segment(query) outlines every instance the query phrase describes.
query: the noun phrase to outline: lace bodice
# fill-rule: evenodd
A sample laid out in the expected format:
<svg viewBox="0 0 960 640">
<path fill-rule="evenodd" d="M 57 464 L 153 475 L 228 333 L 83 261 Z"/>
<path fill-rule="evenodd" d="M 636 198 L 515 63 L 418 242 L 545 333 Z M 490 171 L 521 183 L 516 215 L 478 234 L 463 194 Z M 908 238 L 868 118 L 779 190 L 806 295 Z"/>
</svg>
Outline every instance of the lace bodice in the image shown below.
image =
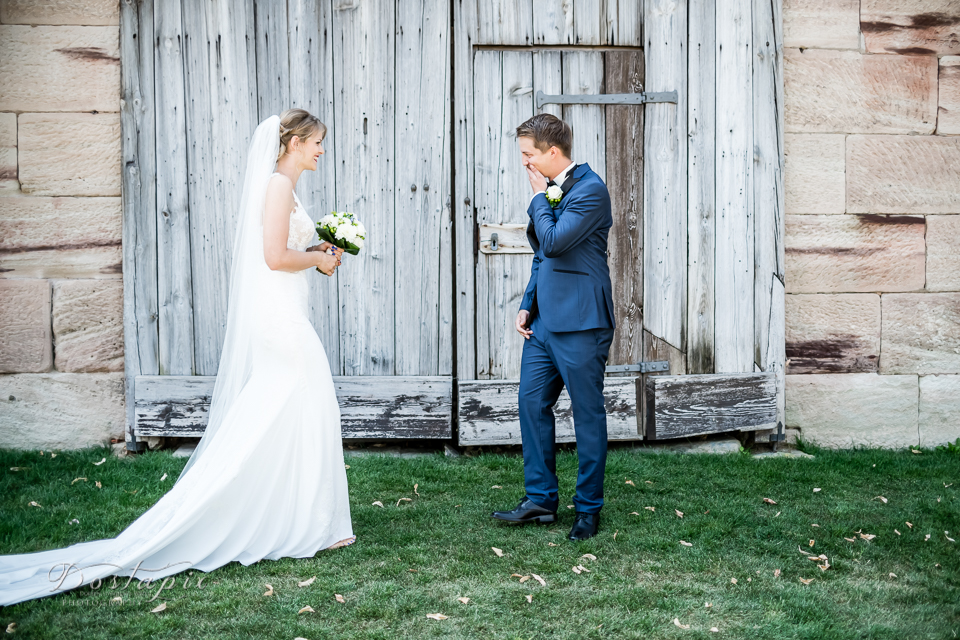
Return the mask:
<svg viewBox="0 0 960 640">
<path fill-rule="evenodd" d="M 312 220 L 307 214 L 304 207 L 294 192 L 296 206 L 290 217 L 288 241 L 287 246 L 288 249 L 303 251 L 307 249 L 313 241 L 315 234 L 315 226 Z"/>
</svg>

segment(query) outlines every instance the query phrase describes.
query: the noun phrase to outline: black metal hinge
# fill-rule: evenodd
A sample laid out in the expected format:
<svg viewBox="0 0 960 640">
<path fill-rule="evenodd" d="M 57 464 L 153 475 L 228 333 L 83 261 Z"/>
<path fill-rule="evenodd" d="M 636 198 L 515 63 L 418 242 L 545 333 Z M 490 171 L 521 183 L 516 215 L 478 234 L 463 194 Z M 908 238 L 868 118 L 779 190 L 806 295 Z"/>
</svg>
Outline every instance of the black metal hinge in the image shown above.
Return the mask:
<svg viewBox="0 0 960 640">
<path fill-rule="evenodd" d="M 548 95 L 538 90 L 536 97 L 536 109 L 541 109 L 544 104 L 595 104 L 618 105 L 628 105 L 650 103 L 675 103 L 679 100 L 677 91 L 663 92 L 647 92 L 623 94 L 600 94 L 574 95 L 570 94 L 556 95 Z"/>
<path fill-rule="evenodd" d="M 634 364 L 624 365 L 610 365 L 605 368 L 605 373 L 627 373 L 631 372 L 640 373 L 663 372 L 669 372 L 669 361 L 648 361 Z"/>
</svg>

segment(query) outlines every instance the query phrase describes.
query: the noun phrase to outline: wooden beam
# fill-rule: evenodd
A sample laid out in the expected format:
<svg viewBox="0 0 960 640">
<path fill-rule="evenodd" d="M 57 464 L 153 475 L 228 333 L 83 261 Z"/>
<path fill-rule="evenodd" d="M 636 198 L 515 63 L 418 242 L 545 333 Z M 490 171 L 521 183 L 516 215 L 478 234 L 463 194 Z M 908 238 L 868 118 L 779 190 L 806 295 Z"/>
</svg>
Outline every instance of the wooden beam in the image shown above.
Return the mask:
<svg viewBox="0 0 960 640">
<path fill-rule="evenodd" d="M 521 443 L 518 404 L 519 380 L 471 380 L 459 382 L 459 443 L 465 445 L 496 445 Z M 609 440 L 639 440 L 636 404 L 636 377 L 607 377 L 604 382 L 604 389 L 608 436 Z M 575 442 L 574 427 L 569 395 L 564 389 L 554 409 L 556 420 L 556 442 Z"/>
<path fill-rule="evenodd" d="M 759 430 L 775 428 L 777 417 L 777 375 L 771 373 L 703 374 L 680 376 L 648 376 L 645 382 L 646 426 L 647 440 L 664 439 L 737 430 Z"/>
<path fill-rule="evenodd" d="M 416 377 L 333 377 L 341 413 L 341 430 L 344 438 L 447 439 L 451 438 L 452 402 L 452 379 L 446 376 Z M 214 376 L 139 376 L 136 381 L 135 415 L 137 436 L 201 437 L 207 425 L 209 407 L 215 383 Z"/>
</svg>

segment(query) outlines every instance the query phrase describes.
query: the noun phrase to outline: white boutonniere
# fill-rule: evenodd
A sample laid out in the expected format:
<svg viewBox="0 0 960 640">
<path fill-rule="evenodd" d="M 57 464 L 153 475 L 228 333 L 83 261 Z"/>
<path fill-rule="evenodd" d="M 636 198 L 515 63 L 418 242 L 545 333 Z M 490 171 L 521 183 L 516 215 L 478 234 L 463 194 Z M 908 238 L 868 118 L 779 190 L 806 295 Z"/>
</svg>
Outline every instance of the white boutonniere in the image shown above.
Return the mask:
<svg viewBox="0 0 960 640">
<path fill-rule="evenodd" d="M 555 208 L 560 202 L 564 194 L 560 186 L 558 185 L 552 185 L 547 188 L 545 194 L 549 204 Z"/>
</svg>

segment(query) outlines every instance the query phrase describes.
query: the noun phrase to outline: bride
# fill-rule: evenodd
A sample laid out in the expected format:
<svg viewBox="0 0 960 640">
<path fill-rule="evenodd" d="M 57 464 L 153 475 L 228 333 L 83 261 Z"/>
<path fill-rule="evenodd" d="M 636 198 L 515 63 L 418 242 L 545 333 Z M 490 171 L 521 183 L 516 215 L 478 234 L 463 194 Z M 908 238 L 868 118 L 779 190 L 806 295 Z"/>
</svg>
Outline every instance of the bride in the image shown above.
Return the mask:
<svg viewBox="0 0 960 640">
<path fill-rule="evenodd" d="M 308 319 L 307 276 L 314 266 L 330 277 L 339 265 L 342 252 L 327 243 L 311 246 L 315 227 L 293 190 L 303 170 L 315 171 L 327 127 L 304 109 L 292 109 L 263 121 L 256 129 L 249 150 L 233 255 L 226 334 L 206 432 L 171 491 L 115 538 L 82 543 L 62 549 L 20 555 L 0 556 L 0 606 L 48 596 L 114 575 L 156 580 L 190 569 L 209 571 L 236 560 L 246 565 L 265 559 L 312 557 L 318 551 L 354 543 L 342 449 L 339 411 L 331 372 L 322 344 Z"/>
</svg>

